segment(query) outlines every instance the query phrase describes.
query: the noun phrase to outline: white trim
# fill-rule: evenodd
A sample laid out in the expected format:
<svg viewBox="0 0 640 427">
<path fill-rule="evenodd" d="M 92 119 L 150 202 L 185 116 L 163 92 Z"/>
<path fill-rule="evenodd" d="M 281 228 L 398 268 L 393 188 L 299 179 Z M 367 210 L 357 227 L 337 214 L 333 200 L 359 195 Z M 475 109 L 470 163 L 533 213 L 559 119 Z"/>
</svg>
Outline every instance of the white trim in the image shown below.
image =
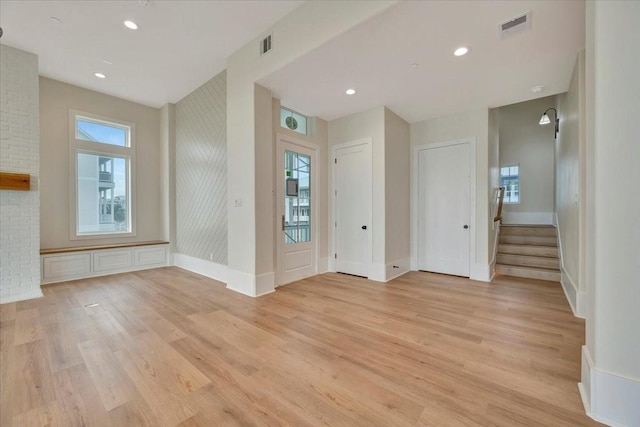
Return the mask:
<svg viewBox="0 0 640 427">
<path fill-rule="evenodd" d="M 506 203 L 503 208 L 502 217 L 502 224 L 521 225 L 537 225 L 541 224 L 548 225 L 553 225 L 554 212 L 509 212 Z"/>
<path fill-rule="evenodd" d="M 640 381 L 601 371 L 595 368 L 587 346 L 582 346 L 582 380 L 578 385 L 580 393 L 587 415 L 597 421 L 614 427 L 633 426 L 640 425 L 640 385 Z"/>
<path fill-rule="evenodd" d="M 330 258 L 328 257 L 323 257 L 318 259 L 317 270 L 317 274 L 322 274 L 330 271 L 329 267 L 330 261 L 329 263 Z"/>
<path fill-rule="evenodd" d="M 77 280 L 89 278 L 150 269 L 169 266 L 169 243 L 162 244 L 142 245 L 141 246 L 64 252 L 52 254 L 45 254 L 40 256 L 41 261 L 41 284 L 45 285 L 73 280 Z M 139 262 L 137 255 L 141 251 L 146 251 L 152 248 L 162 248 L 164 252 L 164 260 L 150 263 Z M 108 255 L 125 257 L 129 261 L 118 265 L 100 265 L 100 255 Z M 82 270 L 64 270 L 65 266 L 70 267 L 75 260 L 85 262 Z M 58 270 L 51 270 L 50 265 L 58 263 Z"/>
<path fill-rule="evenodd" d="M 491 282 L 495 276 L 495 267 L 497 259 L 497 255 L 499 242 L 500 228 L 500 221 L 494 221 L 492 225 L 492 229 L 494 232 L 494 248 L 491 260 L 489 264 L 489 282 Z"/>
<path fill-rule="evenodd" d="M 275 276 L 273 272 L 271 272 L 256 276 L 232 269 L 227 267 L 227 289 L 252 297 L 262 296 L 275 291 Z"/>
<path fill-rule="evenodd" d="M 479 281 L 487 282 L 491 282 L 492 277 L 491 273 L 490 264 L 480 264 L 472 262 L 470 264 L 470 272 L 469 279 Z"/>
<path fill-rule="evenodd" d="M 411 251 L 410 265 L 412 270 L 417 271 L 418 267 L 418 191 L 419 162 L 418 164 L 419 151 L 461 144 L 469 144 L 470 151 L 469 174 L 469 224 L 471 231 L 469 241 L 469 278 L 476 280 L 486 281 L 490 281 L 489 265 L 476 265 L 476 246 L 477 220 L 476 216 L 477 168 L 477 162 L 476 158 L 477 148 L 476 136 L 453 140 L 436 142 L 415 146 L 412 151 L 410 191 L 411 213 L 411 240 L 410 245 Z"/>
<path fill-rule="evenodd" d="M 329 257 L 328 270 L 332 272 L 336 272 L 335 256 L 337 252 L 337 245 L 335 224 L 337 220 L 337 206 L 336 202 L 337 180 L 337 171 L 334 159 L 336 159 L 338 150 L 352 147 L 360 145 L 368 145 L 370 156 L 369 160 L 370 164 L 370 168 L 368 172 L 370 173 L 371 197 L 371 205 L 369 211 L 369 227 L 372 233 L 368 233 L 368 247 L 369 252 L 368 256 L 369 264 L 367 269 L 369 278 L 373 280 L 378 280 L 382 275 L 376 275 L 377 279 L 373 279 L 372 275 L 375 268 L 373 264 L 373 142 L 372 137 L 365 138 L 344 143 L 333 145 L 329 151 L 329 157 L 328 162 L 331 169 L 331 182 L 329 188 L 330 193 L 328 198 L 329 202 L 329 245 L 331 252 Z"/>
<path fill-rule="evenodd" d="M 136 131 L 135 124 L 127 121 L 98 115 L 81 111 L 70 109 L 68 127 L 69 132 L 68 151 L 69 166 L 68 170 L 69 206 L 69 237 L 71 241 L 75 241 L 136 236 L 137 181 L 136 177 L 137 163 L 136 157 L 137 147 L 135 140 Z M 78 233 L 78 224 L 77 157 L 78 153 L 118 157 L 127 159 L 126 181 L 128 186 L 126 196 L 128 205 L 129 231 L 85 233 Z M 121 127 L 128 127 L 128 146 L 120 146 L 97 142 L 94 142 L 76 138 L 76 116 Z"/>
<path fill-rule="evenodd" d="M 375 263 L 371 262 L 368 273 L 368 279 L 378 282 L 383 282 L 383 283 L 387 281 L 386 276 L 386 265 L 381 263 Z"/>
<path fill-rule="evenodd" d="M 390 281 L 405 274 L 410 271 L 410 257 L 399 259 L 392 262 L 386 264 L 386 282 Z"/>
<path fill-rule="evenodd" d="M 559 223 L 557 213 L 554 213 L 553 218 L 556 225 L 561 276 L 560 282 L 568 302 L 575 317 L 585 319 L 585 302 L 586 294 L 579 291 L 579 286 L 575 282 L 571 276 L 566 270 L 563 260 L 563 249 Z"/>
<path fill-rule="evenodd" d="M 27 291 L 16 293 L 8 293 L 5 295 L 0 296 L 0 304 L 4 304 L 11 303 L 33 299 L 43 297 L 42 291 L 40 287 L 34 288 L 27 289 Z"/>
<path fill-rule="evenodd" d="M 278 286 L 312 276 L 318 272 L 318 260 L 320 236 L 316 218 L 319 218 L 318 199 L 319 187 L 318 154 L 319 149 L 317 145 L 290 135 L 280 133 L 276 133 L 276 190 L 275 194 L 276 202 L 275 229 L 276 231 L 275 235 L 277 252 L 276 255 L 276 265 L 273 282 Z M 304 149 L 301 153 L 309 156 L 311 160 L 311 173 L 310 177 L 311 181 L 311 226 L 312 268 L 313 274 L 296 278 L 293 280 L 284 280 L 284 260 L 285 246 L 283 242 L 281 219 L 284 213 L 282 203 L 284 196 L 284 180 L 279 178 L 280 174 L 284 169 L 283 158 L 284 151 L 288 149 L 287 145 L 300 147 Z"/>
<path fill-rule="evenodd" d="M 227 266 L 198 258 L 183 254 L 175 253 L 173 256 L 174 264 L 175 266 L 213 279 L 222 282 L 226 284 L 228 280 L 228 268 Z"/>
</svg>

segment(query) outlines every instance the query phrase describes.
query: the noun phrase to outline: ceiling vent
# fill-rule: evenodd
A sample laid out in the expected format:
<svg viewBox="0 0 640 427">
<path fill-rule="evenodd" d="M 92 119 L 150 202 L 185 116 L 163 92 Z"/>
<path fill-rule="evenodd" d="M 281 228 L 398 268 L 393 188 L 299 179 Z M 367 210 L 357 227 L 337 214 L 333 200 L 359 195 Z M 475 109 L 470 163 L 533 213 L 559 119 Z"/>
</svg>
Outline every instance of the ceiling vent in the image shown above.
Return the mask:
<svg viewBox="0 0 640 427">
<path fill-rule="evenodd" d="M 511 36 L 517 33 L 531 29 L 531 11 L 524 14 L 511 19 L 500 24 L 499 27 L 500 34 L 503 39 Z"/>
<path fill-rule="evenodd" d="M 261 39 L 260 46 L 260 55 L 263 55 L 267 53 L 271 50 L 272 46 L 272 36 L 270 33 L 269 35 L 262 40 Z"/>
</svg>

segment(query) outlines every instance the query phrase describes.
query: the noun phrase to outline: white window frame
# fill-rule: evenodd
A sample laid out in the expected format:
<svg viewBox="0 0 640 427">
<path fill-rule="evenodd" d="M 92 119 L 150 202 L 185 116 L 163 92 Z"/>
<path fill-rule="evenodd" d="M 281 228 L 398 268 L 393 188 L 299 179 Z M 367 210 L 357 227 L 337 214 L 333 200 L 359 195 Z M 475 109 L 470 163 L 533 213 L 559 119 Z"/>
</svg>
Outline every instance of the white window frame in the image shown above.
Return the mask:
<svg viewBox="0 0 640 427">
<path fill-rule="evenodd" d="M 293 132 L 297 135 L 308 136 L 310 135 L 310 118 L 307 116 L 289 108 L 281 105 L 280 108 L 278 123 L 279 123 L 281 128 L 291 132 Z M 302 133 L 296 130 L 291 129 L 285 126 L 282 126 L 281 121 L 281 116 L 283 111 L 289 112 L 304 118 L 305 120 L 305 133 Z"/>
<path fill-rule="evenodd" d="M 509 164 L 500 165 L 499 172 L 499 182 L 502 187 L 502 168 L 508 167 L 512 167 L 517 166 L 518 168 L 518 193 L 519 197 L 517 202 L 506 201 L 506 187 L 505 190 L 505 198 L 502 204 L 515 205 L 521 204 L 522 200 L 522 184 L 521 182 L 522 178 L 522 174 L 521 165 L 518 163 L 511 163 Z"/>
<path fill-rule="evenodd" d="M 69 218 L 70 222 L 69 226 L 70 240 L 86 240 L 136 236 L 136 163 L 135 124 L 117 119 L 75 110 L 69 110 Z M 78 153 L 119 157 L 128 159 L 127 177 L 128 187 L 127 201 L 129 209 L 129 231 L 115 231 L 88 233 L 78 233 L 77 170 L 77 157 Z M 121 146 L 81 139 L 76 138 L 76 118 L 85 119 L 118 127 L 129 128 L 128 146 Z"/>
</svg>

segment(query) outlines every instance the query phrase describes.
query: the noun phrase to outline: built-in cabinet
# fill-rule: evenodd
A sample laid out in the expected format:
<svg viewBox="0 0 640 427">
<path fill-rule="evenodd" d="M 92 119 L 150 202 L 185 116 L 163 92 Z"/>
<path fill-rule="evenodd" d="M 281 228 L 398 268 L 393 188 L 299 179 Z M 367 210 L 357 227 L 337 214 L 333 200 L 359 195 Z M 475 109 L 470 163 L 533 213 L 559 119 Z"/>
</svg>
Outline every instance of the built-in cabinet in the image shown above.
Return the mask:
<svg viewBox="0 0 640 427">
<path fill-rule="evenodd" d="M 105 249 L 97 248 L 80 251 L 67 252 L 47 253 L 41 255 L 41 262 L 42 284 L 46 284 L 131 271 L 168 266 L 168 243 Z"/>
</svg>

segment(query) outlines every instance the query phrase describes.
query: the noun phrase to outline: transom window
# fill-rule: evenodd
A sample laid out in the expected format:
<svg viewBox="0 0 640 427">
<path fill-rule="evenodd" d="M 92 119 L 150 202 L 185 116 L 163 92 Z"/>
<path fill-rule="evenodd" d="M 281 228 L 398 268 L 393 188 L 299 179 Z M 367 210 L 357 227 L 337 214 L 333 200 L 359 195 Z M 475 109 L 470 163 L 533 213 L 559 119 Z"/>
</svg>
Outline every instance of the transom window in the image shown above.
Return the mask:
<svg viewBox="0 0 640 427">
<path fill-rule="evenodd" d="M 124 147 L 130 147 L 130 127 L 118 124 L 80 116 L 76 116 L 76 138 L 82 140 Z"/>
<path fill-rule="evenodd" d="M 71 207 L 73 213 L 71 239 L 111 237 L 115 234 L 134 234 L 133 197 L 133 169 L 135 162 L 135 151 L 133 147 L 133 125 L 73 111 L 69 114 L 72 128 L 70 143 L 71 163 L 74 167 L 72 184 L 75 194 L 72 198 Z"/>
<path fill-rule="evenodd" d="M 505 203 L 515 204 L 520 203 L 520 194 L 519 171 L 519 165 L 505 165 L 500 167 L 500 186 L 505 187 L 504 202 Z"/>
<path fill-rule="evenodd" d="M 307 135 L 307 117 L 294 112 L 286 108 L 281 107 L 280 119 L 280 123 L 281 127 L 289 129 L 294 131 L 303 135 Z"/>
</svg>

